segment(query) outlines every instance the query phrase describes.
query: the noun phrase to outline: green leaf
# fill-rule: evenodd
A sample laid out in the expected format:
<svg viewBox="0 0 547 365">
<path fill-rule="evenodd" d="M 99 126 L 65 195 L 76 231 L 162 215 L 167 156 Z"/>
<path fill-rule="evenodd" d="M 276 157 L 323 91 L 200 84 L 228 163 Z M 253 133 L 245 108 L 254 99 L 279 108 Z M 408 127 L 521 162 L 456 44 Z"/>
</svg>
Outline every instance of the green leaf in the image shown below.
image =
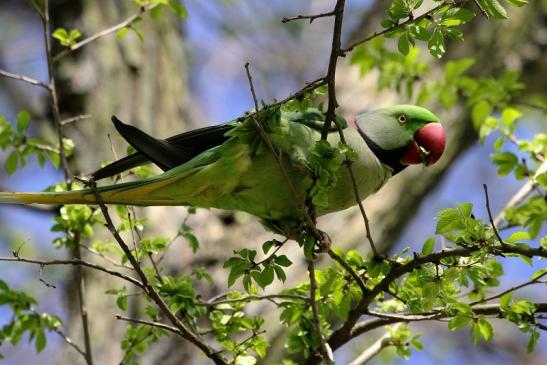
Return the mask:
<svg viewBox="0 0 547 365">
<path fill-rule="evenodd" d="M 285 283 L 286 279 L 286 275 L 282 267 L 276 265 L 276 266 L 273 267 L 276 275 L 278 279 Z"/>
<path fill-rule="evenodd" d="M 25 111 L 22 111 L 18 113 L 17 120 L 17 131 L 21 133 L 25 133 L 29 125 L 31 118 L 29 113 Z"/>
<path fill-rule="evenodd" d="M 490 341 L 493 338 L 494 332 L 493 328 L 489 321 L 481 317 L 477 322 L 477 325 L 482 336 L 486 341 Z"/>
<path fill-rule="evenodd" d="M 527 346 L 527 352 L 529 353 L 533 352 L 538 341 L 540 336 L 539 332 L 537 330 L 533 329 L 530 333 L 530 337 Z"/>
<path fill-rule="evenodd" d="M 116 34 L 117 38 L 121 40 L 125 37 L 129 30 L 128 26 L 123 28 L 119 29 Z"/>
<path fill-rule="evenodd" d="M 450 320 L 448 324 L 448 326 L 449 330 L 454 331 L 458 330 L 466 325 L 470 322 L 472 318 L 468 316 L 456 316 Z"/>
<path fill-rule="evenodd" d="M 266 266 L 264 269 L 258 276 L 259 279 L 257 281 L 257 277 L 253 275 L 253 276 L 259 285 L 263 288 L 264 288 L 272 283 L 274 279 L 274 271 L 272 267 L 273 266 Z"/>
<path fill-rule="evenodd" d="M 500 298 L 500 302 L 499 300 L 500 306 L 503 310 L 504 309 L 508 307 L 510 302 L 512 298 L 512 292 L 508 292 L 510 293 L 505 294 L 501 297 Z"/>
<path fill-rule="evenodd" d="M 442 31 L 438 29 L 436 29 L 433 33 L 431 37 L 428 42 L 428 48 L 432 56 L 436 57 L 437 58 L 441 58 L 444 54 L 446 51 L 444 43 L 444 37 Z"/>
<path fill-rule="evenodd" d="M 524 314 L 531 315 L 535 313 L 536 309 L 535 305 L 532 303 L 526 300 L 522 299 L 514 303 L 510 306 L 510 310 L 518 314 Z"/>
<path fill-rule="evenodd" d="M 186 7 L 181 3 L 177 0 L 169 0 L 169 6 L 174 13 L 180 16 L 183 20 L 187 20 L 188 19 L 188 15 Z"/>
<path fill-rule="evenodd" d="M 62 45 L 66 45 L 64 44 L 69 37 L 67 30 L 63 28 L 58 28 L 53 32 L 52 37 L 60 41 Z"/>
<path fill-rule="evenodd" d="M 278 244 L 278 241 L 276 240 L 269 240 L 265 242 L 264 242 L 262 246 L 263 253 L 266 254 L 268 253 L 271 248 L 272 247 Z"/>
<path fill-rule="evenodd" d="M 422 249 L 422 255 L 428 255 L 432 253 L 435 246 L 435 237 L 429 237 L 424 243 Z"/>
<path fill-rule="evenodd" d="M 525 5 L 528 4 L 528 0 L 506 0 L 510 3 L 515 6 L 520 7 Z"/>
<path fill-rule="evenodd" d="M 401 54 L 406 55 L 409 53 L 409 49 L 410 45 L 409 42 L 409 38 L 408 33 L 404 32 L 399 38 L 398 45 L 398 50 L 399 50 Z"/>
<path fill-rule="evenodd" d="M 463 219 L 470 217 L 473 205 L 470 203 L 462 203 L 456 208 L 448 208 L 443 210 L 438 213 L 437 217 L 436 234 L 447 233 L 457 228 L 461 227 Z"/>
<path fill-rule="evenodd" d="M 47 343 L 46 335 L 45 334 L 44 330 L 39 330 L 36 336 L 35 348 L 36 348 L 37 353 L 41 352 L 45 347 Z"/>
<path fill-rule="evenodd" d="M 441 25 L 448 27 L 452 27 L 461 25 L 465 24 L 471 20 L 475 17 L 475 13 L 471 11 L 464 8 L 451 8 L 444 13 L 441 18 Z"/>
<path fill-rule="evenodd" d="M 481 100 L 473 106 L 472 111 L 472 119 L 475 129 L 479 129 L 479 128 L 487 117 L 491 115 L 492 111 L 492 106 L 489 102 L 485 100 Z"/>
<path fill-rule="evenodd" d="M 482 0 L 481 2 L 486 11 L 491 15 L 496 18 L 501 19 L 507 19 L 508 17 L 506 9 L 504 8 L 498 0 Z"/>
<path fill-rule="evenodd" d="M 288 267 L 293 264 L 292 263 L 289 258 L 285 255 L 280 255 L 275 258 L 274 261 L 276 264 L 284 267 Z"/>
<path fill-rule="evenodd" d="M 510 173 L 518 164 L 518 159 L 516 155 L 510 152 L 503 152 L 501 153 L 491 154 L 490 157 L 492 161 L 497 167 L 497 172 L 499 176 L 504 176 Z"/>
<path fill-rule="evenodd" d="M 505 108 L 502 113 L 501 120 L 503 124 L 507 127 L 512 127 L 514 121 L 522 116 L 521 112 L 513 108 Z"/>
<path fill-rule="evenodd" d="M 18 164 L 19 154 L 17 150 L 13 150 L 8 156 L 4 162 L 4 166 L 5 170 L 8 175 L 12 175 L 17 169 Z"/>
<path fill-rule="evenodd" d="M 127 296 L 125 295 L 119 295 L 116 300 L 116 304 L 120 310 L 126 311 L 128 307 L 128 303 Z"/>
<path fill-rule="evenodd" d="M 546 275 L 544 274 L 547 274 L 547 268 L 541 268 L 532 275 L 531 279 L 534 280 L 535 280 Z"/>
<path fill-rule="evenodd" d="M 529 233 L 524 231 L 520 231 L 512 234 L 505 240 L 505 242 L 510 243 L 515 243 L 524 240 L 528 240 L 531 238 Z"/>
</svg>

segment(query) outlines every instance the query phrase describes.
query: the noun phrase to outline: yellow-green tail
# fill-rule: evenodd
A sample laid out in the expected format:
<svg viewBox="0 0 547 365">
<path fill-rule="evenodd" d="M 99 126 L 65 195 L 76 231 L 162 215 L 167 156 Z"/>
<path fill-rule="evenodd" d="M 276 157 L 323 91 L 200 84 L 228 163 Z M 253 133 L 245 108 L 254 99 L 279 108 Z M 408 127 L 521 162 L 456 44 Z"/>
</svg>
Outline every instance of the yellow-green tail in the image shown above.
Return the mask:
<svg viewBox="0 0 547 365">
<path fill-rule="evenodd" d="M 82 190 L 83 191 L 65 192 L 22 193 L 12 192 L 0 192 L 0 203 L 7 204 L 52 204 L 56 205 L 67 204 L 96 204 L 94 195 L 90 191 Z"/>
<path fill-rule="evenodd" d="M 164 194 L 160 191 L 162 187 L 169 184 L 174 179 L 164 178 L 161 179 L 137 181 L 99 187 L 97 189 L 102 201 L 106 204 L 153 205 L 186 205 L 184 202 L 178 201 Z M 75 204 L 97 204 L 94 192 L 88 188 L 80 190 L 61 192 L 0 192 L 0 204 L 50 204 L 54 205 Z"/>
</svg>

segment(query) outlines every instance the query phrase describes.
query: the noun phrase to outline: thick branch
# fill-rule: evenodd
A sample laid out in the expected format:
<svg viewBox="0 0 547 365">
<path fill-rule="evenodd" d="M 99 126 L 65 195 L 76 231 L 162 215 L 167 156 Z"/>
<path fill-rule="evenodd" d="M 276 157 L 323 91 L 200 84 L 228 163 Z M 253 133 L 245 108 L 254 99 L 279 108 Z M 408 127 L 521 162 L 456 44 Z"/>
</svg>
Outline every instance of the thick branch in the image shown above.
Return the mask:
<svg viewBox="0 0 547 365">
<path fill-rule="evenodd" d="M 480 248 L 456 248 L 458 249 L 445 250 L 424 256 L 416 255 L 413 259 L 402 265 L 393 267 L 389 273 L 374 287 L 363 296 L 360 302 L 355 308 L 351 310 L 347 321 L 338 329 L 332 333 L 328 342 L 331 347 L 334 351 L 355 336 L 352 335 L 354 326 L 362 315 L 367 313 L 368 306 L 379 294 L 388 290 L 391 283 L 407 273 L 409 273 L 423 265 L 429 263 L 438 263 L 443 259 L 450 257 L 467 257 L 478 251 Z M 505 245 L 502 249 L 496 250 L 495 254 L 498 255 L 510 253 L 523 255 L 527 257 L 540 257 L 547 258 L 547 251 L 541 247 L 535 248 L 526 248 L 517 246 Z M 400 321 L 390 318 L 386 323 L 394 323 Z M 313 356 L 308 359 L 308 363 L 313 363 L 314 359 Z"/>
</svg>

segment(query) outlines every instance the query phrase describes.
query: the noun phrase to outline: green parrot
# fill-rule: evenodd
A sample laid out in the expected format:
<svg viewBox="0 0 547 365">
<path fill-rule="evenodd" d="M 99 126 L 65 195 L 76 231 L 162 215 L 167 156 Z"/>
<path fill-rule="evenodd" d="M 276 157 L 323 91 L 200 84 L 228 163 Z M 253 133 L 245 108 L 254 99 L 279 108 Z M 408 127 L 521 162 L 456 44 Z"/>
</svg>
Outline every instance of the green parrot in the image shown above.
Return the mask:
<svg viewBox="0 0 547 365">
<path fill-rule="evenodd" d="M 244 211 L 260 218 L 267 227 L 281 227 L 280 221 L 302 221 L 303 213 L 280 170 L 279 166 L 259 132 L 257 121 L 261 123 L 284 167 L 296 193 L 303 203 L 315 180 L 314 168 L 310 162 L 316 153 L 316 143 L 320 140 L 326 114 L 313 107 L 302 112 L 287 111 L 282 108 L 263 109 L 255 118 L 249 115 L 229 123 L 186 132 L 164 140 L 157 139 L 112 117 L 113 123 L 121 135 L 138 151 L 95 172 L 92 177 L 97 180 L 114 175 L 136 166 L 153 161 L 164 173 L 142 180 L 97 187 L 104 203 L 148 206 L 153 205 L 181 205 Z M 445 144 L 445 132 L 436 115 L 424 108 L 411 105 L 398 105 L 368 112 L 347 120 L 337 116 L 338 124 L 342 127 L 346 142 L 354 151 L 356 157 L 352 164 L 359 195 L 363 199 L 375 192 L 390 178 L 411 164 L 433 165 L 442 156 Z M 0 192 L 0 203 L 23 204 L 96 204 L 95 194 L 89 188 L 77 191 L 32 193 Z M 341 167 L 324 203 L 315 207 L 317 216 L 345 209 L 355 204 L 355 195 L 350 175 L 345 167 Z M 334 147 L 341 141 L 338 131 L 333 122 L 326 139 Z"/>
</svg>

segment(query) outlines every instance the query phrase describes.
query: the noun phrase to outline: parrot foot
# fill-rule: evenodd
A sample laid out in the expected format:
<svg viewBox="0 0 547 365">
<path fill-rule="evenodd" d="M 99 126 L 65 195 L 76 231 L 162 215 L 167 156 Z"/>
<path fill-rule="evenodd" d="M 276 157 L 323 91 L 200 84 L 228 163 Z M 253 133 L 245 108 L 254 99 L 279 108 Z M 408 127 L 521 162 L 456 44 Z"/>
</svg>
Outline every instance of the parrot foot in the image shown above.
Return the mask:
<svg viewBox="0 0 547 365">
<path fill-rule="evenodd" d="M 329 235 L 325 232 L 320 230 L 317 230 L 321 237 L 321 239 L 316 241 L 316 247 L 314 251 L 315 254 L 325 253 L 329 251 L 331 247 L 332 241 L 332 240 Z"/>
<path fill-rule="evenodd" d="M 287 219 L 277 220 L 270 220 L 262 219 L 261 222 L 264 227 L 271 232 L 285 236 L 286 238 L 294 240 L 298 242 L 302 242 L 302 237 L 312 237 L 315 241 L 313 252 L 315 254 L 327 253 L 331 248 L 332 240 L 326 232 L 316 229 L 311 229 L 303 223 L 296 220 Z M 321 237 L 317 237 L 318 234 Z"/>
</svg>

